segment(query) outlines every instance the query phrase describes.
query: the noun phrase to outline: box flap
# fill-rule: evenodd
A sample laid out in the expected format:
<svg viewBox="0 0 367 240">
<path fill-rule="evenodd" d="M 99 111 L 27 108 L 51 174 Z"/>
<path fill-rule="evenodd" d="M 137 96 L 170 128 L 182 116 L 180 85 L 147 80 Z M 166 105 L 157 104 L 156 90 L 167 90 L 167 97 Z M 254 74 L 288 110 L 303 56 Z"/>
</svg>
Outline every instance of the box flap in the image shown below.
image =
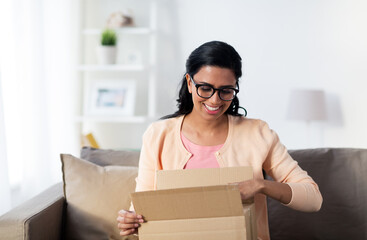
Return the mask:
<svg viewBox="0 0 367 240">
<path fill-rule="evenodd" d="M 174 170 L 160 170 L 156 172 L 157 178 L 157 189 L 168 189 L 181 188 L 203 186 L 207 186 L 224 185 L 230 183 L 245 181 L 253 178 L 253 172 L 252 167 L 228 167 L 224 168 L 212 168 L 196 169 Z"/>
<path fill-rule="evenodd" d="M 147 221 L 160 220 L 186 219 L 191 218 L 227 217 L 228 216 L 243 216 L 243 209 L 239 190 L 237 185 L 223 185 L 221 186 L 195 187 L 191 188 L 184 188 L 161 190 L 140 192 L 136 192 L 131 194 L 132 201 L 136 212 L 143 215 Z"/>
<path fill-rule="evenodd" d="M 225 239 L 229 240 L 252 240 L 252 238 L 247 237 L 247 229 L 243 228 L 246 225 L 244 216 L 234 216 L 232 217 L 204 218 L 188 219 L 165 220 L 145 222 L 139 230 L 139 240 L 146 240 L 202 240 L 206 239 L 215 240 L 221 240 Z"/>
</svg>

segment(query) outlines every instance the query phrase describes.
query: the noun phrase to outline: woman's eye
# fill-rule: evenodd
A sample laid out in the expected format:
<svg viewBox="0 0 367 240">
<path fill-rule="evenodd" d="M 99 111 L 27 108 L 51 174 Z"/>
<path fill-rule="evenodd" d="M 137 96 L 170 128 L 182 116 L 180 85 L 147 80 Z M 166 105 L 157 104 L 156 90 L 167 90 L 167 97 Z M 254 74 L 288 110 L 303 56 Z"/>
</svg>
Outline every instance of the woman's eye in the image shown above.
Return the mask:
<svg viewBox="0 0 367 240">
<path fill-rule="evenodd" d="M 213 91 L 212 90 L 212 88 L 208 86 L 201 86 L 201 90 L 207 92 Z"/>
<path fill-rule="evenodd" d="M 232 94 L 233 92 L 233 90 L 231 89 L 222 89 L 222 93 L 225 94 Z"/>
</svg>

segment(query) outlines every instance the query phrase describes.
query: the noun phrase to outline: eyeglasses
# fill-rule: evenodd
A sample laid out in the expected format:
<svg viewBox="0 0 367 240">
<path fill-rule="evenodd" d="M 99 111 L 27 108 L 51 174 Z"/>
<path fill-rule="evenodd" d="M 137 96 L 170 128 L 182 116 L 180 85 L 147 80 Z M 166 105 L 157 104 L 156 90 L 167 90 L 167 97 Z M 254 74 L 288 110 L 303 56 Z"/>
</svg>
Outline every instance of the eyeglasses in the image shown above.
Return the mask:
<svg viewBox="0 0 367 240">
<path fill-rule="evenodd" d="M 217 90 L 218 92 L 219 98 L 224 101 L 230 101 L 234 99 L 239 91 L 238 89 L 231 87 L 227 87 L 215 88 L 212 86 L 208 84 L 199 84 L 195 83 L 192 77 L 190 75 L 190 78 L 192 82 L 195 86 L 197 90 L 197 94 L 202 98 L 208 99 L 212 97 Z"/>
</svg>

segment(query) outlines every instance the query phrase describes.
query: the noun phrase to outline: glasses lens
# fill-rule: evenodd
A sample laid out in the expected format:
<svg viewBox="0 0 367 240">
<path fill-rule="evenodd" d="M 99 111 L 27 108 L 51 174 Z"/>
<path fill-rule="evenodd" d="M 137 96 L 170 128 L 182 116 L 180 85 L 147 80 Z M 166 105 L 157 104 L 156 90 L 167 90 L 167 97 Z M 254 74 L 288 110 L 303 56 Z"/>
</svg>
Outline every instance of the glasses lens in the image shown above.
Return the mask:
<svg viewBox="0 0 367 240">
<path fill-rule="evenodd" d="M 213 94 L 214 90 L 211 86 L 207 86 L 206 85 L 198 87 L 198 95 L 201 97 L 206 98 L 210 98 Z"/>
<path fill-rule="evenodd" d="M 236 94 L 235 90 L 233 89 L 228 88 L 224 88 L 219 91 L 220 98 L 223 100 L 230 100 L 234 99 L 234 98 Z"/>
</svg>

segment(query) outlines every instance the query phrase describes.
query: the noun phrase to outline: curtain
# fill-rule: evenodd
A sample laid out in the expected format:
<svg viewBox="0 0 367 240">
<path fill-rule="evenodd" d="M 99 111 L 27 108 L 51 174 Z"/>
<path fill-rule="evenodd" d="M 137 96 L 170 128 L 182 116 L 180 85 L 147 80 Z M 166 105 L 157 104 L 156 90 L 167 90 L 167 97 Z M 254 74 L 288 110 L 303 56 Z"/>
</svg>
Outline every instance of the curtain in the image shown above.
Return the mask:
<svg viewBox="0 0 367 240">
<path fill-rule="evenodd" d="M 2 98 L 1 91 L 2 93 L 1 82 L 1 71 L 0 73 L 0 167 L 1 165 L 0 172 L 0 194 L 1 198 L 0 211 L 0 215 L 2 214 L 11 208 L 10 188 L 7 167 L 8 167 L 7 162 L 6 155 L 5 136 L 4 131 L 5 133 L 5 127 L 4 123 L 3 110 Z"/>
<path fill-rule="evenodd" d="M 53 184 L 62 180 L 59 153 L 67 153 L 78 154 L 78 136 L 73 118 L 76 108 L 76 75 L 75 71 L 76 61 L 75 27 L 76 13 L 74 4 L 72 0 L 59 1 L 55 0 L 1 0 L 0 5 L 1 27 L 0 62 L 2 77 L 2 92 L 4 125 L 5 129 L 1 133 L 6 141 L 3 146 L 6 157 L 7 173 L 3 174 L 8 176 L 12 207 L 28 199 Z M 6 187 L 6 182 L 1 181 L 1 189 Z"/>
</svg>

